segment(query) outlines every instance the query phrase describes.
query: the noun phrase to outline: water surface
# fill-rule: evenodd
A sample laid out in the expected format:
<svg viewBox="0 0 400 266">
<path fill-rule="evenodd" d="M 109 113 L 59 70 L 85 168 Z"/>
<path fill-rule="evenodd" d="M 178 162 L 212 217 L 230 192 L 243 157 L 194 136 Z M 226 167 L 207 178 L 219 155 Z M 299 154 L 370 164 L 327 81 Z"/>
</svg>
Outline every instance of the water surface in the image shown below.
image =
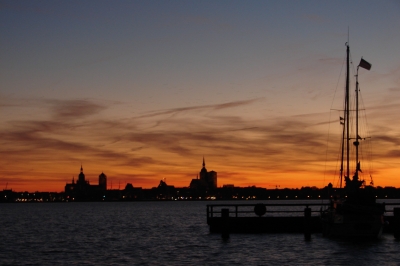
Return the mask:
<svg viewBox="0 0 400 266">
<path fill-rule="evenodd" d="M 384 235 L 379 241 L 353 242 L 327 239 L 318 234 L 312 235 L 311 241 L 305 241 L 303 234 L 231 234 L 227 241 L 223 240 L 219 234 L 210 234 L 206 221 L 206 205 L 212 203 L 203 201 L 189 202 L 101 202 L 79 203 L 40 203 L 0 204 L 0 218 L 2 230 L 0 230 L 0 265 L 196 265 L 337 265 L 400 265 L 400 242 L 395 240 L 392 235 Z"/>
</svg>

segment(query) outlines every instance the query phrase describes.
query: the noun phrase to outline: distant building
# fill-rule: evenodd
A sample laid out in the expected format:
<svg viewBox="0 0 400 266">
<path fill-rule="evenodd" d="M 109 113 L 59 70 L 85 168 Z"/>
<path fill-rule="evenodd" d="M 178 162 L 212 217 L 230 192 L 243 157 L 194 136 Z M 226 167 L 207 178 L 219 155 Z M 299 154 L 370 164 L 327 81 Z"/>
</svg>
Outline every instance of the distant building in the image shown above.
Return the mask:
<svg viewBox="0 0 400 266">
<path fill-rule="evenodd" d="M 202 166 L 203 166 L 198 175 L 197 179 L 192 179 L 190 186 L 191 189 L 216 189 L 217 187 L 217 172 L 213 171 L 208 172 L 205 166 L 205 160 L 203 156 L 203 162 Z"/>
<path fill-rule="evenodd" d="M 175 196 L 175 191 L 176 191 L 174 186 L 168 185 L 167 184 L 165 181 L 166 180 L 160 180 L 160 182 L 157 188 L 155 188 L 156 194 L 157 192 L 156 198 L 159 199 L 170 199 Z"/>
<path fill-rule="evenodd" d="M 99 187 L 104 190 L 107 190 L 107 176 L 102 172 L 99 176 Z"/>
<path fill-rule="evenodd" d="M 142 198 L 143 196 L 143 191 L 141 187 L 135 189 L 131 183 L 127 183 L 122 193 L 122 200 L 127 201 L 134 200 L 138 200 Z"/>
<path fill-rule="evenodd" d="M 107 176 L 102 172 L 99 176 L 99 185 L 90 185 L 89 181 L 85 180 L 85 175 L 83 172 L 83 168 L 81 165 L 79 176 L 78 174 L 78 179 L 75 183 L 74 177 L 72 180 L 72 183 L 67 183 L 65 186 L 65 192 L 66 196 L 74 200 L 97 200 L 102 198 L 107 189 Z"/>
</svg>

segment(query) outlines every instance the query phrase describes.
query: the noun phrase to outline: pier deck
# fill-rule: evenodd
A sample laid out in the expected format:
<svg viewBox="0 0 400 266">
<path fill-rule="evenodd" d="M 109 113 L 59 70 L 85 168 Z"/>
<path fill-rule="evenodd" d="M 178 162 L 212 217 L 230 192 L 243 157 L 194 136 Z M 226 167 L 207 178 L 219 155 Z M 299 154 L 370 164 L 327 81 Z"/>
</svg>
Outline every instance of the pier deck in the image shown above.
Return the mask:
<svg viewBox="0 0 400 266">
<path fill-rule="evenodd" d="M 322 227 L 320 219 L 320 215 L 321 211 L 329 206 L 329 203 L 293 203 L 295 204 L 279 203 L 270 204 L 266 203 L 256 203 L 252 204 L 211 204 L 207 205 L 207 222 L 211 233 L 222 233 L 227 230 L 231 233 L 303 233 L 307 230 L 311 233 L 318 233 L 322 232 Z M 387 203 L 386 205 L 384 233 L 393 233 L 393 206 L 400 206 L 400 203 Z M 306 209 L 309 209 L 310 214 L 306 215 Z M 254 211 L 258 209 L 258 216 Z M 265 209 L 264 213 L 262 205 Z"/>
</svg>

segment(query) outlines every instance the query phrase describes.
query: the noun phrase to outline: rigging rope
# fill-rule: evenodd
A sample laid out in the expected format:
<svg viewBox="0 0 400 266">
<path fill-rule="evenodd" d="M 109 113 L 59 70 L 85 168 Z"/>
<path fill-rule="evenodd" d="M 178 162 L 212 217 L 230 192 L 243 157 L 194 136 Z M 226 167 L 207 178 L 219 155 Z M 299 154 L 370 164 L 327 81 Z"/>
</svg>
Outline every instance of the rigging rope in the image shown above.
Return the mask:
<svg viewBox="0 0 400 266">
<path fill-rule="evenodd" d="M 328 132 L 326 150 L 326 155 L 324 168 L 323 185 L 324 188 L 325 184 L 326 172 L 328 157 L 329 146 L 330 132 L 331 119 L 332 111 L 334 109 L 332 109 L 336 95 L 339 85 L 340 78 L 342 75 L 343 69 L 345 65 L 346 59 L 347 58 L 344 58 L 337 82 L 330 108 L 329 118 L 328 127 Z M 336 170 L 335 170 L 334 174 L 336 177 L 337 172 Z M 338 160 L 336 160 L 336 165 L 338 162 Z M 336 166 L 334 169 L 337 169 L 337 164 Z M 335 179 L 334 177 L 334 181 L 331 183 L 334 183 Z M 338 179 L 338 182 L 340 182 L 340 179 Z"/>
</svg>

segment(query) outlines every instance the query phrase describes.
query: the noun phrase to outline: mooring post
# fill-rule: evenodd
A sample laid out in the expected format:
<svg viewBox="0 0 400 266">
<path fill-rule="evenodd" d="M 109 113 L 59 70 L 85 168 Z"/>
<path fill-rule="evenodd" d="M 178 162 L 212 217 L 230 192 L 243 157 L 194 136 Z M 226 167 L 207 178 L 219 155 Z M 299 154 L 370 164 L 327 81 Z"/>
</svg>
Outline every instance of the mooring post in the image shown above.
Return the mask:
<svg viewBox="0 0 400 266">
<path fill-rule="evenodd" d="M 304 235 L 306 240 L 310 240 L 311 238 L 311 208 L 308 207 L 308 204 L 304 210 Z"/>
<path fill-rule="evenodd" d="M 393 213 L 394 217 L 393 222 L 394 222 L 393 226 L 393 230 L 394 236 L 396 239 L 400 239 L 400 208 L 393 208 Z"/>
<path fill-rule="evenodd" d="M 210 206 L 208 204 L 207 206 L 207 224 L 209 224 L 209 214 L 210 216 L 209 210 Z"/>
<path fill-rule="evenodd" d="M 223 209 L 221 209 L 221 220 L 222 220 L 221 225 L 222 229 L 221 227 L 222 238 L 224 239 L 228 239 L 229 237 L 229 209 L 225 208 Z"/>
</svg>

